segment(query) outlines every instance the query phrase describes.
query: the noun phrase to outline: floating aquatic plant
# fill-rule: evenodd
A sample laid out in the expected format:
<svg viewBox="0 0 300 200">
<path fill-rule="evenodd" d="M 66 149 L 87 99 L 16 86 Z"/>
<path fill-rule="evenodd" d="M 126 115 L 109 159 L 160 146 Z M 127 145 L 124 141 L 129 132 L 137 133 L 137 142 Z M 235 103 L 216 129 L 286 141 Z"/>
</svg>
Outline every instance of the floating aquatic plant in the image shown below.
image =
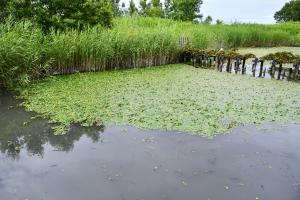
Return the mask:
<svg viewBox="0 0 300 200">
<path fill-rule="evenodd" d="M 226 132 L 235 126 L 249 124 L 257 124 L 265 122 L 283 122 L 298 121 L 300 117 L 300 85 L 293 82 L 285 82 L 252 78 L 247 76 L 238 76 L 211 70 L 199 69 L 186 65 L 170 65 L 160 67 L 114 71 L 109 72 L 77 74 L 66 76 L 61 76 L 41 81 L 24 88 L 22 93 L 25 100 L 24 105 L 27 110 L 39 113 L 57 125 L 58 133 L 65 133 L 67 127 L 73 123 L 79 123 L 87 126 L 97 124 L 127 124 L 142 128 L 153 129 L 176 130 L 209 137 Z"/>
</svg>

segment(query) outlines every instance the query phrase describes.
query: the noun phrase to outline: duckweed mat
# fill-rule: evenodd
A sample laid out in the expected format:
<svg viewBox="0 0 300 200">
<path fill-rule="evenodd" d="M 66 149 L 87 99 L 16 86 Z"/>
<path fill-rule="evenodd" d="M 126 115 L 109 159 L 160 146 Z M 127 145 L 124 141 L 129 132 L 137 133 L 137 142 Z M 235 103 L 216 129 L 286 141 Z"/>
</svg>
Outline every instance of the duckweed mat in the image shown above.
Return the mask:
<svg viewBox="0 0 300 200">
<path fill-rule="evenodd" d="M 54 129 L 56 134 L 64 134 L 72 123 L 78 123 L 85 126 L 100 124 L 110 125 L 114 124 L 123 125 L 131 125 L 141 128 L 151 129 L 174 130 L 185 132 L 211 138 L 219 134 L 224 133 L 236 126 L 243 125 L 258 124 L 266 122 L 298 122 L 300 118 L 300 83 L 260 79 L 246 76 L 220 73 L 213 70 L 197 69 L 191 66 L 179 64 L 149 68 L 93 73 L 87 73 L 53 77 L 30 85 L 22 90 L 25 108 L 29 111 L 35 111 L 55 124 Z"/>
</svg>

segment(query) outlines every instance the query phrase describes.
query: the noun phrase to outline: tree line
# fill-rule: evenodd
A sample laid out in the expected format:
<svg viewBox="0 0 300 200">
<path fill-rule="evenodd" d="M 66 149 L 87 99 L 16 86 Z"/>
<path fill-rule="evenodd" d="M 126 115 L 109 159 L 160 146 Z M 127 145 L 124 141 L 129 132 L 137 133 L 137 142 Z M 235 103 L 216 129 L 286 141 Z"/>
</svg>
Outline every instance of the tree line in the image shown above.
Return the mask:
<svg viewBox="0 0 300 200">
<path fill-rule="evenodd" d="M 202 4 L 202 0 L 140 0 L 139 5 L 135 5 L 134 1 L 131 0 L 128 7 L 123 3 L 121 4 L 120 0 L 40 0 L 0 0 L 0 22 L 5 22 L 7 18 L 11 18 L 15 21 L 27 19 L 38 24 L 46 31 L 53 28 L 59 30 L 69 28 L 77 28 L 81 29 L 87 26 L 92 26 L 99 24 L 109 28 L 112 24 L 112 19 L 115 17 L 139 15 L 142 16 L 169 18 L 182 21 L 202 21 L 202 16 L 200 13 L 200 8 Z M 209 16 L 203 21 L 206 23 L 211 23 L 213 19 Z"/>
<path fill-rule="evenodd" d="M 48 31 L 51 29 L 62 30 L 68 28 L 77 28 L 82 29 L 87 26 L 93 26 L 97 24 L 107 27 L 112 26 L 112 21 L 113 17 L 140 15 L 138 16 L 144 16 L 166 18 L 182 21 L 189 21 L 200 22 L 208 24 L 212 23 L 212 16 L 207 16 L 204 20 L 200 10 L 203 0 L 141 0 L 137 6 L 133 0 L 130 0 L 129 6 L 127 6 L 119 0 L 0 0 L 0 23 L 10 19 L 14 21 L 25 20 L 23 19 L 29 20 L 41 26 L 43 30 Z M 291 0 L 290 2 L 286 3 L 282 9 L 276 13 L 274 17 L 277 22 L 296 21 L 300 21 L 300 0 Z M 223 24 L 222 20 L 216 20 L 216 24 Z"/>
</svg>

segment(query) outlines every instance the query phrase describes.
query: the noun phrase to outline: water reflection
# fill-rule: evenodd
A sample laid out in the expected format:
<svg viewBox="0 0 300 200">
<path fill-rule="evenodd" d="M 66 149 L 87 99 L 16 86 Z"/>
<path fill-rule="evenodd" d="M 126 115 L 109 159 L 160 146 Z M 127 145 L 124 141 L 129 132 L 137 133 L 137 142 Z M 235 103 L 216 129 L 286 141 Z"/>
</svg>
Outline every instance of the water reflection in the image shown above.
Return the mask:
<svg viewBox="0 0 300 200">
<path fill-rule="evenodd" d="M 74 143 L 79 140 L 83 136 L 90 138 L 94 142 L 98 142 L 100 139 L 100 133 L 103 132 L 104 127 L 94 127 L 86 128 L 75 125 L 71 128 L 70 133 L 63 136 L 54 136 L 50 126 L 45 119 L 34 119 L 36 114 L 26 112 L 16 106 L 21 102 L 14 99 L 11 95 L 2 93 L 0 96 L 0 152 L 4 155 L 18 161 L 20 152 L 24 149 L 31 155 L 44 156 L 44 144 L 50 144 L 55 150 L 69 152 L 74 148 Z"/>
</svg>

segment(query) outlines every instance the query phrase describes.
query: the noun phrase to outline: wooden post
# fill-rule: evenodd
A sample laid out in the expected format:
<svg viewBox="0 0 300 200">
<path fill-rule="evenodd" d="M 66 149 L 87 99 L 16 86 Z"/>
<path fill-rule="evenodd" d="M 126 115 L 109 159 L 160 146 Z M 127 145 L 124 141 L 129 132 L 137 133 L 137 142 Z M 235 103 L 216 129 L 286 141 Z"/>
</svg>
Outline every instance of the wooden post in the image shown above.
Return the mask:
<svg viewBox="0 0 300 200">
<path fill-rule="evenodd" d="M 260 60 L 261 65 L 260 66 L 259 77 L 262 77 L 263 70 L 264 60 Z"/>
<path fill-rule="evenodd" d="M 294 80 L 298 80 L 299 76 L 298 78 L 299 70 L 299 66 L 300 64 L 295 64 L 294 77 L 293 78 Z"/>
<path fill-rule="evenodd" d="M 282 63 L 280 63 L 279 66 L 278 75 L 277 79 L 280 80 L 281 75 L 282 71 Z"/>
<path fill-rule="evenodd" d="M 212 57 L 209 57 L 209 66 L 211 69 L 212 65 Z"/>
<path fill-rule="evenodd" d="M 231 60 L 229 57 L 228 60 L 226 68 L 226 72 L 230 72 L 230 68 Z"/>
<path fill-rule="evenodd" d="M 219 67 L 220 69 L 221 60 L 219 56 L 215 58 L 217 59 L 216 69 L 218 71 L 220 71 Z"/>
<path fill-rule="evenodd" d="M 271 69 L 270 74 L 271 74 L 271 78 L 275 78 L 276 64 L 276 62 L 274 61 L 272 61 Z"/>
<path fill-rule="evenodd" d="M 283 81 L 286 76 L 286 68 L 284 68 L 283 71 L 282 75 L 282 79 Z"/>
<path fill-rule="evenodd" d="M 246 74 L 246 58 L 243 58 L 242 67 L 242 74 Z"/>
<path fill-rule="evenodd" d="M 224 57 L 221 58 L 220 72 L 224 71 L 223 70 L 224 62 Z"/>
<path fill-rule="evenodd" d="M 257 76 L 256 75 L 256 69 L 258 61 L 258 58 L 255 58 L 253 61 L 252 69 L 253 77 Z"/>
<path fill-rule="evenodd" d="M 287 80 L 291 80 L 292 76 L 293 70 L 292 68 L 289 68 L 289 73 L 287 78 L 289 79 Z"/>
</svg>

